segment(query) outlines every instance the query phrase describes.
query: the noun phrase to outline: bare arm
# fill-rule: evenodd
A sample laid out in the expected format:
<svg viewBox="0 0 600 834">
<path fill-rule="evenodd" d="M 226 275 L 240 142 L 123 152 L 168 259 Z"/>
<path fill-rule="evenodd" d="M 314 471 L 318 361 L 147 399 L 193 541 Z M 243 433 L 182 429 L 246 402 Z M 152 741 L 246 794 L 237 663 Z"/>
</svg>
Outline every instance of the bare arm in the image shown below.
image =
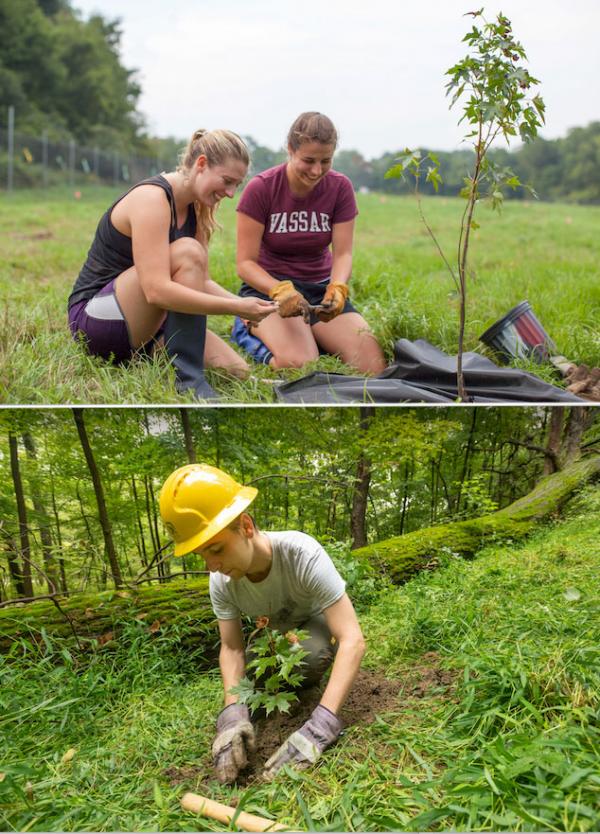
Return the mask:
<svg viewBox="0 0 600 834">
<path fill-rule="evenodd" d="M 245 674 L 245 647 L 240 619 L 233 620 L 218 620 L 221 642 L 219 662 L 224 691 L 224 705 L 227 706 L 238 701 L 237 695 L 229 693 L 229 689 L 238 684 Z"/>
<path fill-rule="evenodd" d="M 240 315 L 250 319 L 261 318 L 273 310 L 260 307 L 266 303 L 258 299 L 243 299 L 229 292 L 205 276 L 202 289 L 195 289 L 172 280 L 171 271 L 171 255 L 168 239 L 171 216 L 169 206 L 161 191 L 151 186 L 140 186 L 125 198 L 128 202 L 125 215 L 119 214 L 120 230 L 131 234 L 133 257 L 141 288 L 148 303 L 165 310 L 196 314 L 221 314 Z"/>
<path fill-rule="evenodd" d="M 358 673 L 365 650 L 365 641 L 352 604 L 346 593 L 337 602 L 323 611 L 324 615 L 331 634 L 338 641 L 338 649 L 334 662 L 329 680 L 320 702 L 322 706 L 337 714 L 347 697 Z"/>
<path fill-rule="evenodd" d="M 352 220 L 346 222 L 334 224 L 332 231 L 332 249 L 333 261 L 331 277 L 331 283 L 348 283 L 352 270 L 352 262 L 353 240 L 355 222 L 353 218 Z"/>
<path fill-rule="evenodd" d="M 272 278 L 263 268 L 258 265 L 260 246 L 264 231 L 264 225 L 240 211 L 237 215 L 237 268 L 239 277 L 249 285 L 263 293 L 268 295 L 270 290 L 279 284 L 277 280 Z"/>
</svg>

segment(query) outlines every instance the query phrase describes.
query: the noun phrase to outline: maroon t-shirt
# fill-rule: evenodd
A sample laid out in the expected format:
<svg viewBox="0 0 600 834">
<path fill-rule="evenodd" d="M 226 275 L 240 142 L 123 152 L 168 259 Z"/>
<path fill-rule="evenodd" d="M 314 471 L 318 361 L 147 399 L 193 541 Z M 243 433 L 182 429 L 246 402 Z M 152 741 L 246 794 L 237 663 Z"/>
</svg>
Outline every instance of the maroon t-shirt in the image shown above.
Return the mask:
<svg viewBox="0 0 600 834">
<path fill-rule="evenodd" d="M 297 197 L 291 192 L 286 175 L 286 162 L 257 175 L 249 181 L 242 194 L 237 209 L 265 226 L 258 261 L 261 267 L 274 276 L 318 283 L 331 275 L 332 255 L 330 248 L 333 224 L 351 221 L 359 213 L 351 180 L 342 174 L 331 169 L 306 197 Z"/>
</svg>

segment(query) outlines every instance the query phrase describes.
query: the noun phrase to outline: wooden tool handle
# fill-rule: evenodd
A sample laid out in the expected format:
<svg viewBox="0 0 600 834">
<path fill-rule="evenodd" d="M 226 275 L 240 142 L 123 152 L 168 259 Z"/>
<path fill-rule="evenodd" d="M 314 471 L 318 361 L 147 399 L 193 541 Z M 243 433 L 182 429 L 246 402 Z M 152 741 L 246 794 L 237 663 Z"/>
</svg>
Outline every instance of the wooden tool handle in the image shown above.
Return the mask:
<svg viewBox="0 0 600 834">
<path fill-rule="evenodd" d="M 188 792 L 181 798 L 181 805 L 184 809 L 219 821 L 229 826 L 233 817 L 236 813 L 236 809 L 192 792 Z M 289 828 L 271 820 L 241 811 L 236 818 L 236 825 L 240 828 L 252 832 L 289 831 Z"/>
</svg>

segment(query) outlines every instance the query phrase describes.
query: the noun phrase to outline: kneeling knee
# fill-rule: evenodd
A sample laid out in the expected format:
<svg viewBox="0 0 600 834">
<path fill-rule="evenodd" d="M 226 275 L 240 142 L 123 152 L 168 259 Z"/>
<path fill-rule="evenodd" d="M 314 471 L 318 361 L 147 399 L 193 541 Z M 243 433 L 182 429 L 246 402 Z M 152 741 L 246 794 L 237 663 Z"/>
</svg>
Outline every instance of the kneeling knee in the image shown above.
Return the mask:
<svg viewBox="0 0 600 834">
<path fill-rule="evenodd" d="M 205 273 L 208 267 L 208 251 L 206 247 L 194 238 L 185 237 L 177 240 L 171 244 L 172 262 L 176 270 L 182 267 L 194 268 Z"/>
<path fill-rule="evenodd" d="M 305 354 L 280 352 L 273 355 L 272 365 L 276 368 L 301 368 L 309 362 L 316 360 L 318 357 L 318 351 L 313 354 L 306 353 Z"/>
</svg>

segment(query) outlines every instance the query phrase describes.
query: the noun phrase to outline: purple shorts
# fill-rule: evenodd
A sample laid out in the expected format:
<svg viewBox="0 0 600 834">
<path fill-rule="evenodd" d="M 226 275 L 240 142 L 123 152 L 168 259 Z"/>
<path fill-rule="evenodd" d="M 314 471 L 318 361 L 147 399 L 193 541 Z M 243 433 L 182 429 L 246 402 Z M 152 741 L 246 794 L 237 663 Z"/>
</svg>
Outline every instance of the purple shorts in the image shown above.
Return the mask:
<svg viewBox="0 0 600 834">
<path fill-rule="evenodd" d="M 84 341 L 90 354 L 120 363 L 131 358 L 134 352 L 151 353 L 157 338 L 162 332 L 162 328 L 157 332 L 152 340 L 136 350 L 131 346 L 127 324 L 116 298 L 114 287 L 115 279 L 113 279 L 92 298 L 78 301 L 69 308 L 68 315 L 69 326 L 74 339 Z"/>
</svg>

